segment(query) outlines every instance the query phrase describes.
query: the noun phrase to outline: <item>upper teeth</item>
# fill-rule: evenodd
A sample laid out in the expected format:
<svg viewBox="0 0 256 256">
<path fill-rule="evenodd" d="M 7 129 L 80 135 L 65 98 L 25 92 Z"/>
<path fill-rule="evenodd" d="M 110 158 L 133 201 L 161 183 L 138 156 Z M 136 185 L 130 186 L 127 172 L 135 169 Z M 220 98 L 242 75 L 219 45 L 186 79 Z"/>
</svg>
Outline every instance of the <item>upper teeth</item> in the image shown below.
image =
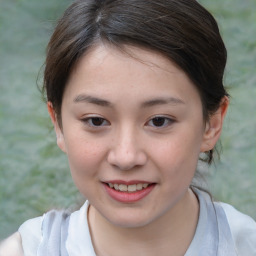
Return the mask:
<svg viewBox="0 0 256 256">
<path fill-rule="evenodd" d="M 146 183 L 141 184 L 143 183 L 129 185 L 123 184 L 116 184 L 108 183 L 109 187 L 114 188 L 116 190 L 124 192 L 134 192 L 138 190 L 143 190 L 141 189 L 146 188 L 150 185 Z"/>
</svg>

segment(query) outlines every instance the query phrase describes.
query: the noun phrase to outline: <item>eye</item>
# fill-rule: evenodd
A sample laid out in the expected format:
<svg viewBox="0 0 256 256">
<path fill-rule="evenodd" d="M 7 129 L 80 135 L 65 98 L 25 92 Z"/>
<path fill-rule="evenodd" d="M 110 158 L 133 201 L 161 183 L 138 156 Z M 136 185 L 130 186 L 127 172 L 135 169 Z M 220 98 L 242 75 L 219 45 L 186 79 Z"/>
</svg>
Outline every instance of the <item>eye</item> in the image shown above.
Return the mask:
<svg viewBox="0 0 256 256">
<path fill-rule="evenodd" d="M 99 127 L 106 126 L 110 124 L 107 120 L 101 117 L 88 117 L 82 120 L 86 125 L 87 125 L 91 127 Z"/>
<path fill-rule="evenodd" d="M 155 116 L 154 118 L 150 119 L 147 123 L 147 125 L 158 128 L 162 128 L 166 127 L 170 125 L 174 122 L 174 120 L 170 118 L 162 116 Z"/>
</svg>

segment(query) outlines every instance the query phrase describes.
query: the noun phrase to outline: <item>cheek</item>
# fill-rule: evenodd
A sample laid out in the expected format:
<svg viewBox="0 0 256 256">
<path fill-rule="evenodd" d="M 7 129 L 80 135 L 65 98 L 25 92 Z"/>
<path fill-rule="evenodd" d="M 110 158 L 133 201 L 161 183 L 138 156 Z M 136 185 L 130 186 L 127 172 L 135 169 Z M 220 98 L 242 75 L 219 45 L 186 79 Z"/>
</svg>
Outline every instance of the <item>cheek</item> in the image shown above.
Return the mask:
<svg viewBox="0 0 256 256">
<path fill-rule="evenodd" d="M 154 159 L 157 164 L 161 169 L 166 171 L 168 175 L 175 177 L 180 177 L 185 174 L 193 177 L 193 175 L 197 165 L 200 149 L 201 141 L 201 137 L 199 133 L 197 134 L 188 131 L 184 131 L 180 130 L 181 131 L 177 133 L 164 141 L 155 141 L 151 147 L 151 152 L 154 152 Z"/>
<path fill-rule="evenodd" d="M 74 177 L 92 176 L 96 175 L 96 172 L 103 159 L 105 154 L 104 149 L 104 148 L 101 143 L 93 142 L 93 141 L 82 138 L 72 137 L 74 138 L 71 138 L 66 142 L 67 154 L 70 166 L 72 176 Z"/>
<path fill-rule="evenodd" d="M 96 191 L 97 187 L 94 182 L 98 182 L 98 174 L 99 174 L 98 170 L 100 170 L 103 162 L 104 157 L 104 153 L 103 148 L 100 143 L 96 143 L 91 141 L 89 142 L 85 140 L 78 140 L 80 141 L 75 140 L 71 140 L 71 143 L 67 144 L 68 151 L 67 152 L 71 174 L 73 180 L 80 193 L 86 197 L 84 198 L 91 198 Z"/>
<path fill-rule="evenodd" d="M 177 161 L 180 159 L 190 159 L 197 158 L 199 154 L 200 150 L 200 145 L 198 141 L 190 140 L 190 138 L 186 139 L 184 136 L 179 139 L 180 138 L 170 138 L 167 142 L 161 143 L 157 148 L 157 142 L 153 145 L 151 146 L 152 150 L 154 149 L 156 153 L 158 158 L 161 159 L 166 162 L 173 161 Z M 195 145 L 198 144 L 198 147 Z"/>
</svg>

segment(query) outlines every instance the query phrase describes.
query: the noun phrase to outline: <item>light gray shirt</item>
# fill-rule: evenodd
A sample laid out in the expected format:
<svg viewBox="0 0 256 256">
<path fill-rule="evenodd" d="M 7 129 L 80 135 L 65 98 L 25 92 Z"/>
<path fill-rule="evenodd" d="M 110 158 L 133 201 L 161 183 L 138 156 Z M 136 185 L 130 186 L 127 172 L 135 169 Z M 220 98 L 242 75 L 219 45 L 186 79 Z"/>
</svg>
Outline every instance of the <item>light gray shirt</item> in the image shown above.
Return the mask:
<svg viewBox="0 0 256 256">
<path fill-rule="evenodd" d="M 185 255 L 183 256 L 256 256 L 256 224 L 254 220 L 248 216 L 241 213 L 228 204 L 213 202 L 208 194 L 197 189 L 193 189 L 198 196 L 200 207 L 199 219 L 194 237 Z M 83 255 L 88 256 L 96 256 L 92 243 L 88 224 L 87 217 L 89 203 L 87 200 L 80 210 L 68 214 L 64 211 L 51 211 L 40 217 L 26 221 L 19 229 L 22 239 L 22 243 L 25 256 L 79 256 Z"/>
</svg>

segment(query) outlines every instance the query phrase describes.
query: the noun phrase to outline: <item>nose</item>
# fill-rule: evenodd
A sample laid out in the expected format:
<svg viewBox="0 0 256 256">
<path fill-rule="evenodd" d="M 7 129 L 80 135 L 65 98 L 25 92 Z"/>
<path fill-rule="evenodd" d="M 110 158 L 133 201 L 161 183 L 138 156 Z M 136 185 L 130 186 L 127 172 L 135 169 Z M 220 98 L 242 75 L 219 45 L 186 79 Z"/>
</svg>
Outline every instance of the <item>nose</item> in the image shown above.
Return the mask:
<svg viewBox="0 0 256 256">
<path fill-rule="evenodd" d="M 114 139 L 107 157 L 108 163 L 116 167 L 121 170 L 128 170 L 145 165 L 147 161 L 147 157 L 146 153 L 143 149 L 143 144 L 142 146 L 138 139 L 135 131 L 133 132 L 126 129 L 126 130 L 119 132 L 119 134 Z"/>
</svg>

